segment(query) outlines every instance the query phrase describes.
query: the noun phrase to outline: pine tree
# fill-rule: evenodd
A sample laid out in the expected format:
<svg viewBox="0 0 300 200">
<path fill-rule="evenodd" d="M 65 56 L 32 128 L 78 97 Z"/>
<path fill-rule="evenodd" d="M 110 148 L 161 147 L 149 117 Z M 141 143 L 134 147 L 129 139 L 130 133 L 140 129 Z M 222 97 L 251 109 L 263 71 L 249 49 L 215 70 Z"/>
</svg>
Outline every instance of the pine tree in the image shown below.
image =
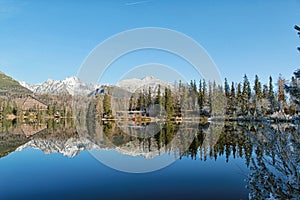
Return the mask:
<svg viewBox="0 0 300 200">
<path fill-rule="evenodd" d="M 165 88 L 165 96 L 164 94 L 165 100 L 165 108 L 167 116 L 168 119 L 172 118 L 172 117 L 174 113 L 173 101 L 172 97 L 172 93 L 170 88 Z"/>
<path fill-rule="evenodd" d="M 295 114 L 299 111 L 300 105 L 300 88 L 298 84 L 298 82 L 300 79 L 300 69 L 298 69 L 294 72 L 294 76 L 293 79 L 294 79 L 290 85 L 285 85 L 285 88 L 286 92 L 290 94 L 290 101 L 291 99 L 290 108 L 290 113 L 291 115 Z"/>
<path fill-rule="evenodd" d="M 268 94 L 269 96 L 269 90 L 267 85 L 265 84 L 263 85 L 262 96 L 262 100 L 261 111 L 264 116 L 266 115 L 269 107 L 269 99 Z"/>
<path fill-rule="evenodd" d="M 229 114 L 230 112 L 230 106 L 231 102 L 229 101 L 231 101 L 230 96 L 230 89 L 229 85 L 227 81 L 227 78 L 225 78 L 224 85 L 224 89 L 226 100 L 226 114 Z"/>
<path fill-rule="evenodd" d="M 206 106 L 207 102 L 207 85 L 205 79 L 203 80 L 202 95 L 203 103 L 203 107 Z"/>
<path fill-rule="evenodd" d="M 269 90 L 267 85 L 265 84 L 263 85 L 262 98 L 267 99 L 268 97 Z"/>
<path fill-rule="evenodd" d="M 281 74 L 278 79 L 278 99 L 277 99 L 279 103 L 280 109 L 284 109 L 282 108 L 286 106 L 286 98 L 284 89 L 285 81 L 282 77 Z"/>
<path fill-rule="evenodd" d="M 242 101 L 243 103 L 242 108 L 243 108 L 242 110 L 244 115 L 247 115 L 248 113 L 250 100 L 251 96 L 251 92 L 250 83 L 248 79 L 247 75 L 244 75 L 243 90 L 242 95 L 243 93 L 243 101 Z"/>
<path fill-rule="evenodd" d="M 189 96 L 188 92 L 189 92 L 187 87 L 183 87 L 182 90 L 181 106 L 181 110 L 184 111 L 188 110 L 188 97 L 189 99 L 188 95 Z"/>
<path fill-rule="evenodd" d="M 213 93 L 213 87 L 211 82 L 209 82 L 208 88 L 209 86 L 208 91 L 208 101 L 209 111 L 211 115 L 212 113 L 212 107 L 213 95 L 212 97 Z"/>
<path fill-rule="evenodd" d="M 161 118 L 161 114 L 163 109 L 163 103 L 162 99 L 163 99 L 161 95 L 161 85 L 158 85 L 157 95 L 156 96 L 154 102 L 155 105 L 158 106 L 159 110 L 159 115 Z"/>
<path fill-rule="evenodd" d="M 238 112 L 239 115 L 243 113 L 245 108 L 243 107 L 244 105 L 244 99 L 241 89 L 241 83 L 238 83 L 237 89 L 237 93 L 236 97 L 237 95 L 236 99 L 237 98 L 238 110 L 239 114 Z"/>
<path fill-rule="evenodd" d="M 300 38 L 300 27 L 296 25 L 295 24 L 294 29 L 298 31 L 298 34 Z M 300 47 L 296 48 L 299 50 L 297 51 L 300 51 Z"/>
<path fill-rule="evenodd" d="M 111 100 L 110 96 L 106 93 L 104 94 L 103 105 L 103 112 L 104 112 L 103 114 L 108 116 L 109 117 L 110 117 L 112 113 L 111 106 Z"/>
<path fill-rule="evenodd" d="M 255 79 L 254 88 L 253 88 L 255 93 L 254 96 L 254 101 L 256 114 L 260 115 L 261 113 L 262 95 L 263 97 L 261 89 L 261 84 L 257 75 L 255 75 Z"/>
<path fill-rule="evenodd" d="M 157 96 L 156 94 L 155 102 L 154 103 L 158 105 L 161 105 L 161 87 L 162 86 L 158 85 Z"/>
<path fill-rule="evenodd" d="M 273 88 L 272 78 L 270 75 L 269 80 L 269 86 L 268 97 L 270 106 L 269 107 L 269 111 L 272 115 L 274 112 L 274 110 L 275 112 L 277 108 L 275 96 Z"/>
<path fill-rule="evenodd" d="M 235 109 L 236 101 L 235 86 L 234 82 L 232 82 L 231 86 L 230 99 L 230 103 L 229 107 L 230 105 L 229 109 L 232 114 L 235 114 L 236 108 Z"/>
<path fill-rule="evenodd" d="M 197 91 L 196 81 L 195 80 L 191 80 L 190 83 L 190 88 L 195 94 Z"/>
<path fill-rule="evenodd" d="M 255 96 L 255 100 L 258 101 L 262 99 L 262 97 L 261 84 L 257 75 L 255 75 L 255 82 L 254 86 Z"/>
<path fill-rule="evenodd" d="M 300 106 L 300 88 L 298 82 L 299 84 L 300 76 L 300 69 L 298 69 L 294 72 L 294 76 L 292 77 L 292 81 L 291 85 L 285 85 L 285 89 L 290 95 L 291 102 L 292 102 L 290 106 L 290 114 L 298 114 L 298 113 Z M 300 38 L 300 27 L 296 25 L 295 24 L 294 29 L 298 31 L 298 34 Z M 300 47 L 296 48 L 300 51 Z"/>
<path fill-rule="evenodd" d="M 292 86 L 296 87 L 298 85 L 297 82 L 296 78 L 293 76 L 292 77 L 292 81 L 291 79 L 292 85 Z"/>
<path fill-rule="evenodd" d="M 272 80 L 272 76 L 270 76 L 269 79 L 269 97 L 273 96 L 274 95 L 273 86 Z"/>
<path fill-rule="evenodd" d="M 181 112 L 181 108 L 180 95 L 181 97 L 180 93 L 176 92 L 178 93 L 175 93 L 173 97 L 174 105 L 174 114 L 177 116 L 181 117 L 182 113 Z"/>
<path fill-rule="evenodd" d="M 230 89 L 229 85 L 227 81 L 227 78 L 225 78 L 224 87 L 225 92 L 225 96 L 228 97 L 230 96 Z"/>
<path fill-rule="evenodd" d="M 202 89 L 203 91 L 202 82 L 200 79 L 199 83 L 199 87 L 198 92 L 199 96 L 198 94 L 198 104 L 200 109 L 203 109 L 204 104 L 203 100 L 203 96 Z"/>
<path fill-rule="evenodd" d="M 297 80 L 294 75 L 293 77 L 292 75 L 291 84 L 290 86 L 285 85 L 285 90 L 290 94 L 289 109 L 290 114 L 293 115 L 296 111 L 296 106 L 297 100 L 296 96 L 298 96 L 292 93 L 295 93 L 297 91 L 298 85 Z"/>
<path fill-rule="evenodd" d="M 249 101 L 251 97 L 251 90 L 250 83 L 248 79 L 247 75 L 244 75 L 243 91 L 243 94 L 246 99 L 246 103 L 249 103 Z"/>
<path fill-rule="evenodd" d="M 139 96 L 137 102 L 137 108 L 138 110 L 142 110 L 145 106 L 145 98 L 144 91 L 140 91 Z"/>
<path fill-rule="evenodd" d="M 178 89 L 179 87 L 179 91 L 180 93 L 183 86 L 181 79 L 180 81 L 179 79 Z"/>
<path fill-rule="evenodd" d="M 198 104 L 197 95 L 198 95 L 197 92 L 197 87 L 194 79 L 194 81 L 191 80 L 190 82 L 189 93 L 189 100 L 191 101 L 188 101 L 189 105 L 188 104 L 189 109 L 195 109 L 197 102 Z"/>
<path fill-rule="evenodd" d="M 134 109 L 134 98 L 132 94 L 129 101 L 129 111 L 135 110 Z"/>
<path fill-rule="evenodd" d="M 193 85 L 193 89 L 195 94 L 197 94 L 198 90 L 197 92 L 197 88 L 196 81 L 194 79 Z"/>
<path fill-rule="evenodd" d="M 147 102 L 147 106 L 151 105 L 152 103 L 152 96 L 151 89 L 150 85 L 148 89 Z"/>
<path fill-rule="evenodd" d="M 194 83 L 191 79 L 190 84 L 190 90 L 194 90 Z"/>
</svg>

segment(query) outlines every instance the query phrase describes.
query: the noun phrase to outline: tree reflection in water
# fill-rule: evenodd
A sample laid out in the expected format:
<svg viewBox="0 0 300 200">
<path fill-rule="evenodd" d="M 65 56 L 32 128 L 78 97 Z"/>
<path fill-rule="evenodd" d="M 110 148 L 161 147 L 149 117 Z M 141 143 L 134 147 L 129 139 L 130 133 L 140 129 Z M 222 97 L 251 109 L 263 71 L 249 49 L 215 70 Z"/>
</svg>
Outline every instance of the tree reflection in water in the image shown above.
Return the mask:
<svg viewBox="0 0 300 200">
<path fill-rule="evenodd" d="M 251 169 L 253 172 L 249 175 L 248 180 L 249 183 L 248 188 L 250 191 L 250 199 L 300 199 L 300 178 L 299 174 L 300 170 L 300 144 L 299 125 L 285 124 L 272 125 L 265 123 L 263 128 L 260 127 L 257 131 L 257 134 L 251 134 L 251 141 L 255 146 L 255 156 L 251 160 Z"/>
<path fill-rule="evenodd" d="M 219 156 L 225 156 L 227 162 L 229 162 L 230 157 L 234 158 L 243 158 L 247 167 L 249 167 L 251 171 L 247 178 L 250 199 L 299 199 L 300 195 L 300 178 L 299 174 L 300 170 L 300 142 L 299 127 L 293 124 L 248 123 L 226 123 L 222 128 L 213 123 L 209 125 L 198 125 L 198 130 L 193 140 L 188 149 L 184 149 L 184 138 L 182 138 L 181 145 L 178 143 L 174 146 L 165 149 L 165 152 L 176 151 L 180 158 L 185 157 L 189 157 L 194 160 L 199 159 L 205 161 L 209 158 L 217 160 Z M 166 123 L 160 132 L 154 136 L 156 141 L 158 150 L 169 143 L 175 137 L 177 129 L 176 124 Z M 151 151 L 151 144 L 149 138 L 145 139 L 140 139 L 140 142 L 144 144 Z M 219 140 L 214 141 L 215 137 Z"/>
<path fill-rule="evenodd" d="M 0 143 L 0 157 L 5 156 L 16 149 L 21 149 L 34 144 L 33 148 L 39 148 L 47 153 L 58 152 L 68 156 L 76 156 L 83 150 L 106 149 L 113 149 L 117 147 L 120 153 L 127 153 L 133 150 L 139 155 L 143 156 L 148 159 L 167 153 L 173 152 L 176 158 L 188 157 L 194 160 L 206 161 L 208 159 L 212 159 L 216 160 L 220 157 L 225 157 L 226 162 L 230 162 L 230 159 L 240 158 L 244 159 L 246 166 L 250 168 L 251 172 L 247 177 L 247 187 L 249 191 L 249 198 L 254 199 L 299 199 L 300 195 L 300 133 L 299 126 L 294 124 L 246 123 L 241 123 L 235 122 L 222 124 L 214 123 L 208 124 L 188 123 L 179 125 L 175 123 L 157 123 L 155 126 L 150 123 L 141 124 L 115 123 L 97 123 L 87 129 L 87 133 L 86 140 L 82 140 L 74 127 L 66 124 L 62 125 L 49 121 L 45 126 L 29 127 L 31 125 L 17 125 L 1 124 Z M 142 136 L 140 131 L 149 132 L 153 132 L 157 131 L 157 133 L 146 137 Z M 27 130 L 31 130 L 30 134 L 22 133 Z M 184 135 L 193 136 L 192 140 Z M 69 149 L 75 151 L 76 152 L 68 152 Z M 36 134 L 32 134 L 35 130 Z"/>
</svg>

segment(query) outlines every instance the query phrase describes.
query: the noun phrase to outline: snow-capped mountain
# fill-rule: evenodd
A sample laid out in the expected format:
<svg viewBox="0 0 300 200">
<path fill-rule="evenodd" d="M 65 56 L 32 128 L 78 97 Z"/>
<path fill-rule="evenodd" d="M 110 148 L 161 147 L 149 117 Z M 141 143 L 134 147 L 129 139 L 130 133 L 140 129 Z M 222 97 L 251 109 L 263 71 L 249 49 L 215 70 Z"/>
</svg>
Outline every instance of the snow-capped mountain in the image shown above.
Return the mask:
<svg viewBox="0 0 300 200">
<path fill-rule="evenodd" d="M 153 88 L 152 89 L 152 91 L 157 91 L 157 90 L 160 84 L 162 90 L 163 89 L 166 87 L 172 87 L 172 84 L 161 80 L 156 78 L 152 76 L 147 76 L 142 79 L 133 78 L 131 79 L 122 80 L 117 83 L 117 86 L 129 91 L 133 93 L 134 92 L 136 92 L 140 90 L 148 90 L 149 87 Z"/>
<path fill-rule="evenodd" d="M 106 93 L 119 96 L 127 96 L 132 93 L 136 93 L 141 91 L 143 90 L 148 91 L 149 87 L 151 87 L 151 91 L 153 94 L 156 93 L 160 85 L 162 92 L 167 87 L 171 87 L 175 86 L 170 83 L 163 81 L 152 76 L 147 76 L 142 79 L 135 78 L 129 79 L 125 79 L 120 81 L 115 85 L 102 85 L 88 94 L 89 97 L 93 96 L 97 97 L 98 95 Z"/>
<path fill-rule="evenodd" d="M 100 87 L 95 84 L 86 84 L 76 77 L 72 77 L 62 80 L 55 80 L 49 79 L 43 83 L 40 84 L 30 85 L 25 82 L 19 82 L 22 86 L 28 89 L 37 94 L 49 94 L 56 95 L 60 94 L 83 95 L 87 95 L 91 96 L 91 94 L 97 94 L 103 90 L 103 88 L 116 87 L 111 85 L 105 85 Z M 124 90 L 131 92 L 131 93 L 138 92 L 141 90 L 148 90 L 150 86 L 153 92 L 157 91 L 160 84 L 162 91 L 166 87 L 172 87 L 172 84 L 161 80 L 151 76 L 147 76 L 142 79 L 135 78 L 123 80 L 119 81 L 116 86 Z"/>
<path fill-rule="evenodd" d="M 34 91 L 33 90 L 32 86 L 27 83 L 23 81 L 24 82 L 19 82 L 20 85 L 30 90 L 30 91 Z"/>
<path fill-rule="evenodd" d="M 86 84 L 76 77 L 71 77 L 63 80 L 55 80 L 49 79 L 45 82 L 41 84 L 36 84 L 31 86 L 28 84 L 24 82 L 20 82 L 21 85 L 27 88 L 37 94 L 51 94 L 55 95 L 62 94 L 81 95 L 85 95 L 89 93 L 99 86 L 92 84 Z"/>
<path fill-rule="evenodd" d="M 160 152 L 153 138 L 151 149 L 147 149 L 148 145 L 143 144 L 138 140 L 130 142 L 127 144 L 120 147 L 107 146 L 105 145 L 100 146 L 96 144 L 92 143 L 92 142 L 85 138 L 70 138 L 63 140 L 57 140 L 54 138 L 51 139 L 35 139 L 31 140 L 23 145 L 19 146 L 15 151 L 21 151 L 27 148 L 30 148 L 42 150 L 46 154 L 59 153 L 63 155 L 71 158 L 79 155 L 82 151 L 87 150 L 91 151 L 92 150 L 115 150 L 120 153 L 125 155 L 134 156 L 142 156 L 145 158 L 150 159 L 155 157 L 165 152 L 163 148 Z"/>
<path fill-rule="evenodd" d="M 73 157 L 77 155 L 84 150 L 95 150 L 100 148 L 95 144 L 86 139 L 73 138 L 69 138 L 64 140 L 47 139 L 49 140 L 43 139 L 34 139 L 23 145 L 17 148 L 16 151 L 22 151 L 22 150 L 30 147 L 31 148 L 38 149 L 42 150 L 45 154 L 58 153 L 60 153 L 65 156 L 69 157 Z"/>
</svg>

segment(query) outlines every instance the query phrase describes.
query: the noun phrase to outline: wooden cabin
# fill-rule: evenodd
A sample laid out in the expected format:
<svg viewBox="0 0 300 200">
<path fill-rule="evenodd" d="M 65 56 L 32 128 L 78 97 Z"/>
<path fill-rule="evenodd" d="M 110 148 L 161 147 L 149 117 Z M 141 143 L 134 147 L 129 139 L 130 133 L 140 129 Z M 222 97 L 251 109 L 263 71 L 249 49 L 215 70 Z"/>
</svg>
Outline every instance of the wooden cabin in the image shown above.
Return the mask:
<svg viewBox="0 0 300 200">
<path fill-rule="evenodd" d="M 36 124 L 36 126 L 27 124 L 23 124 L 20 126 L 15 127 L 17 128 L 11 128 L 11 129 L 10 133 L 18 135 L 22 134 L 26 136 L 26 137 L 30 137 L 31 136 L 39 133 L 46 130 L 47 128 L 47 126 L 45 125 L 41 125 L 37 126 Z"/>
<path fill-rule="evenodd" d="M 30 110 L 38 110 L 36 109 L 43 110 L 47 110 L 48 106 L 44 103 L 35 97 L 31 95 L 28 95 L 27 97 L 15 99 L 15 101 L 18 107 L 21 107 L 23 111 Z"/>
</svg>

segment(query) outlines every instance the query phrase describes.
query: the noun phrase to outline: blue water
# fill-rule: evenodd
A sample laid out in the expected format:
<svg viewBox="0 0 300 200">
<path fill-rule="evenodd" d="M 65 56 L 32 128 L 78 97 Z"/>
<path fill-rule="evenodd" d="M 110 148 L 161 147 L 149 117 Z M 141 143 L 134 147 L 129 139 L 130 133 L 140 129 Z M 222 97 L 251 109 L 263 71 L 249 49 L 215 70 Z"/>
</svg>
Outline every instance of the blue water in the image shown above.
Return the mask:
<svg viewBox="0 0 300 200">
<path fill-rule="evenodd" d="M 248 199 L 248 194 L 245 179 L 249 172 L 245 164 L 245 160 L 241 158 L 230 158 L 228 163 L 221 155 L 216 161 L 208 159 L 205 161 L 199 160 L 192 160 L 191 158 L 185 157 L 169 166 L 155 172 L 139 174 L 133 174 L 117 171 L 104 165 L 97 160 L 87 151 L 83 151 L 77 156 L 69 158 L 57 153 L 48 155 L 39 150 L 28 148 L 22 151 L 13 152 L 7 156 L 0 159 L 0 199 L 87 199 Z"/>
</svg>

